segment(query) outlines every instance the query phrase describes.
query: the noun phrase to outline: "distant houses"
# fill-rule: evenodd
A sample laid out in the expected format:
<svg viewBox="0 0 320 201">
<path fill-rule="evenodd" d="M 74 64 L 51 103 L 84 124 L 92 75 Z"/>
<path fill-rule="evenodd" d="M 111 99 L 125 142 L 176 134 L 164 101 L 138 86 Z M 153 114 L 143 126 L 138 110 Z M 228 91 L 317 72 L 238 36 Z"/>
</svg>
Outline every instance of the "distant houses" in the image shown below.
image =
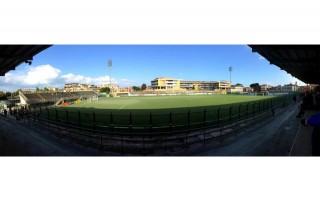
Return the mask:
<svg viewBox="0 0 320 201">
<path fill-rule="evenodd" d="M 94 86 L 96 85 L 89 84 L 73 83 L 66 83 L 64 86 L 64 91 L 67 92 L 71 92 L 84 91 L 88 91 L 92 90 L 96 91 L 100 90 L 100 87 Z"/>
<path fill-rule="evenodd" d="M 213 91 L 223 93 L 248 93 L 257 92 L 265 94 L 270 93 L 268 92 L 275 93 L 285 93 L 299 91 L 312 90 L 313 87 L 310 84 L 307 88 L 298 86 L 297 83 L 293 84 L 292 83 L 283 85 L 276 86 L 272 86 L 268 84 L 263 84 L 259 85 L 259 89 L 254 89 L 250 87 L 246 87 L 241 84 L 231 85 L 229 81 L 224 80 L 218 81 L 189 81 L 168 77 L 157 77 L 151 81 L 151 86 L 148 87 L 148 90 L 161 91 L 183 91 L 181 90 L 190 91 Z"/>
</svg>

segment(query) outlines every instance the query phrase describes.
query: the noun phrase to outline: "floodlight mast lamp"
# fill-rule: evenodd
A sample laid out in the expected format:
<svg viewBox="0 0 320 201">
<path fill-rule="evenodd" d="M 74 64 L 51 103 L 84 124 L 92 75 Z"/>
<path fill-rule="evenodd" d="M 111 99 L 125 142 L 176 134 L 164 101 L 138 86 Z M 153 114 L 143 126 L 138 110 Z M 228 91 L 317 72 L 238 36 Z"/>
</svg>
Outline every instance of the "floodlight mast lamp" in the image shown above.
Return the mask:
<svg viewBox="0 0 320 201">
<path fill-rule="evenodd" d="M 230 77 L 230 94 L 231 92 L 231 73 L 233 69 L 232 70 L 232 66 L 229 67 Z"/>
</svg>

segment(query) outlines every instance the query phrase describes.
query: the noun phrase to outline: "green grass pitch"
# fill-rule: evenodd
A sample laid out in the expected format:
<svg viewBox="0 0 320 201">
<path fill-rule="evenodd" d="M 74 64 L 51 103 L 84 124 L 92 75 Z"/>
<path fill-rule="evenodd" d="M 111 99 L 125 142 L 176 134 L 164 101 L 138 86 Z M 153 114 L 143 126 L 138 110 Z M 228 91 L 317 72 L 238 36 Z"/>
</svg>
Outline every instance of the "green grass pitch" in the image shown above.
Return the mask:
<svg viewBox="0 0 320 201">
<path fill-rule="evenodd" d="M 259 110 L 259 105 L 253 103 L 259 101 L 265 101 L 264 107 L 270 106 L 272 97 L 268 96 L 229 95 L 183 95 L 181 96 L 161 96 L 139 97 L 134 96 L 130 97 L 99 98 L 99 101 L 87 102 L 83 102 L 65 107 L 57 107 L 58 117 L 56 115 L 54 109 L 50 109 L 50 113 L 42 114 L 47 116 L 51 119 L 58 119 L 71 123 L 76 124 L 80 121 L 82 125 L 89 127 L 93 125 L 104 126 L 108 128 L 112 125 L 121 131 L 122 126 L 125 132 L 129 126 L 140 127 L 144 130 L 151 125 L 155 128 L 168 127 L 168 125 L 173 125 L 178 130 L 190 128 L 194 128 L 203 126 L 203 122 L 209 123 L 216 122 L 219 117 L 221 122 L 230 120 L 230 112 L 234 119 L 241 115 L 246 115 Z M 220 112 L 217 111 L 220 106 Z M 249 106 L 245 106 L 249 103 Z M 190 110 L 190 115 L 188 114 Z"/>
<path fill-rule="evenodd" d="M 173 109 L 182 111 L 186 109 L 198 108 L 209 108 L 214 107 L 218 105 L 224 105 L 240 103 L 244 103 L 252 101 L 262 100 L 271 97 L 265 96 L 252 96 L 230 95 L 186 95 L 184 96 L 163 96 L 141 97 L 124 97 L 104 98 L 100 98 L 98 102 L 83 102 L 79 104 L 75 104 L 68 106 L 68 108 L 99 109 L 106 109 L 115 111 L 142 110 L 154 110 L 163 109 L 167 110 Z"/>
</svg>

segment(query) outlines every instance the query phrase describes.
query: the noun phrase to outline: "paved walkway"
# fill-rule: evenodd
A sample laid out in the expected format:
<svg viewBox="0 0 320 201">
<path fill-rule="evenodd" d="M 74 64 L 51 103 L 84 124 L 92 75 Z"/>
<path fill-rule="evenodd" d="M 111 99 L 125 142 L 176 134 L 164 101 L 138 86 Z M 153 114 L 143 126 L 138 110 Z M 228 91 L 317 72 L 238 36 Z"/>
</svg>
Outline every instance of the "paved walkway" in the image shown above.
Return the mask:
<svg viewBox="0 0 320 201">
<path fill-rule="evenodd" d="M 238 134 L 234 137 L 224 141 L 223 143 L 218 143 L 206 146 L 196 151 L 190 151 L 187 153 L 181 153 L 181 155 L 211 156 L 289 156 L 296 135 L 300 125 L 300 119 L 295 117 L 298 113 L 298 108 L 299 104 L 296 104 L 284 110 L 275 116 L 256 126 L 248 130 Z M 306 143 L 305 146 L 310 148 L 310 144 Z M 309 136 L 305 136 L 306 140 Z"/>
<path fill-rule="evenodd" d="M 30 128 L 26 125 L 19 122 L 11 118 L 2 116 L 0 114 L 0 156 L 86 156 L 117 155 L 113 153 L 104 152 L 79 145 L 75 144 L 63 139 L 59 139 L 54 136 L 50 136 L 46 133 L 42 133 L 34 130 L 34 128 Z"/>
</svg>

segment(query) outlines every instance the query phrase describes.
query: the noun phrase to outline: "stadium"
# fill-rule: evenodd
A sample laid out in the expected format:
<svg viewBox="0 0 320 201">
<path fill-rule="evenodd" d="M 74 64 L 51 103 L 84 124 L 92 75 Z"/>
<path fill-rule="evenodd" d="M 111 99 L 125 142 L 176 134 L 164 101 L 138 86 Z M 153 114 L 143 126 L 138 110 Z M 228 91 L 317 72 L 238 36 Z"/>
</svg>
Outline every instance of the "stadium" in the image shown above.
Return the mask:
<svg viewBox="0 0 320 201">
<path fill-rule="evenodd" d="M 85 91 L 47 92 L 39 92 L 27 93 L 19 90 L 19 104 L 15 104 L 9 112 L 11 117 L 15 117 L 25 126 L 48 136 L 59 139 L 65 139 L 73 143 L 98 150 L 103 153 L 134 155 L 173 155 L 186 153 L 221 143 L 257 126 L 288 110 L 292 110 L 295 106 L 293 100 L 299 97 L 297 93 L 286 93 L 280 94 L 264 93 L 256 94 L 252 93 L 242 94 L 238 93 L 236 87 L 233 95 L 230 82 L 226 81 L 182 81 L 171 78 L 160 77 L 151 81 L 152 89 L 137 93 L 111 91 L 111 97 L 107 97 L 92 90 Z M 307 79 L 312 83 L 316 83 L 317 78 L 314 77 L 314 73 L 306 74 L 294 69 L 300 79 Z M 25 56 L 21 55 L 21 61 L 15 60 L 11 63 L 9 59 L 2 62 L 8 65 L 8 69 L 2 69 L 2 73 L 24 61 Z M 40 47 L 36 46 L 29 49 L 33 55 L 49 46 Z M 31 48 L 27 46 L 18 48 Z M 258 50 L 263 47 L 257 46 Z M 268 58 L 267 54 L 263 56 Z"/>
<path fill-rule="evenodd" d="M 217 94 L 213 93 L 185 95 L 161 94 L 142 96 L 132 95 L 124 97 L 101 97 L 93 91 L 78 92 L 36 93 L 25 94 L 20 92 L 21 101 L 28 111 L 28 118 L 24 118 L 25 123 L 32 127 L 39 128 L 49 134 L 69 139 L 80 144 L 102 150 L 113 151 L 128 154 L 162 154 L 168 150 L 179 151 L 212 142 L 222 141 L 227 138 L 268 117 L 274 115 L 274 110 L 288 106 L 292 101 L 293 94 L 278 96 L 261 96 Z"/>
</svg>

